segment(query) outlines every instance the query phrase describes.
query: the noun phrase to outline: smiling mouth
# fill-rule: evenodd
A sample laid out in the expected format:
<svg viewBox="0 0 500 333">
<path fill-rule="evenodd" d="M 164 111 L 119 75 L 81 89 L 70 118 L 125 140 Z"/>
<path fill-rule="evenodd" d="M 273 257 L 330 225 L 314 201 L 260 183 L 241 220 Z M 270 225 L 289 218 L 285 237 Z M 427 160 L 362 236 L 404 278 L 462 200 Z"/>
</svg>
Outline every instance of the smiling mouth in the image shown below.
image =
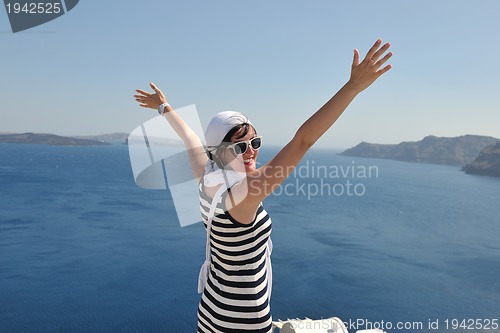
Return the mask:
<svg viewBox="0 0 500 333">
<path fill-rule="evenodd" d="M 246 165 L 250 164 L 255 160 L 252 158 L 247 159 L 243 160 L 244 164 Z"/>
</svg>

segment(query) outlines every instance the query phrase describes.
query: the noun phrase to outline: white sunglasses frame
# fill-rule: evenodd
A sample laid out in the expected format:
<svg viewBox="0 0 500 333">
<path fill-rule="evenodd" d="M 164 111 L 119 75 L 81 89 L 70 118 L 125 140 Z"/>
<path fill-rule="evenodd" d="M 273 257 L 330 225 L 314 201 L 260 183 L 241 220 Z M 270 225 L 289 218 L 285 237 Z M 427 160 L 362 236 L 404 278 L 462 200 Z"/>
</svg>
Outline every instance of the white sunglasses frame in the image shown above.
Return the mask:
<svg viewBox="0 0 500 333">
<path fill-rule="evenodd" d="M 248 140 L 244 141 L 240 141 L 228 144 L 223 144 L 219 147 L 228 148 L 232 148 L 233 153 L 236 155 L 241 155 L 245 154 L 248 149 L 249 146 L 252 146 L 252 149 L 255 150 L 259 150 L 262 146 L 262 136 L 256 136 Z M 246 143 L 246 150 L 238 154 L 235 149 L 236 146 L 241 143 Z M 252 144 L 250 143 L 255 139 L 260 139 L 261 143 L 259 147 L 257 148 L 253 148 Z"/>
</svg>

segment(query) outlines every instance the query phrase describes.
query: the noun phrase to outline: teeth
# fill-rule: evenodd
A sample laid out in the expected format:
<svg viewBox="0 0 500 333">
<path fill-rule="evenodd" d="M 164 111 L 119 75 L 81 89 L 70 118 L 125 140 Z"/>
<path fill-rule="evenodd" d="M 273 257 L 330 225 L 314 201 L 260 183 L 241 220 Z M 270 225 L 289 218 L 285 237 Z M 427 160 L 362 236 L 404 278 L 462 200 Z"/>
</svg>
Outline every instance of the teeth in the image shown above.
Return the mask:
<svg viewBox="0 0 500 333">
<path fill-rule="evenodd" d="M 244 163 L 249 163 L 254 159 L 247 159 L 249 160 L 244 160 Z"/>
</svg>

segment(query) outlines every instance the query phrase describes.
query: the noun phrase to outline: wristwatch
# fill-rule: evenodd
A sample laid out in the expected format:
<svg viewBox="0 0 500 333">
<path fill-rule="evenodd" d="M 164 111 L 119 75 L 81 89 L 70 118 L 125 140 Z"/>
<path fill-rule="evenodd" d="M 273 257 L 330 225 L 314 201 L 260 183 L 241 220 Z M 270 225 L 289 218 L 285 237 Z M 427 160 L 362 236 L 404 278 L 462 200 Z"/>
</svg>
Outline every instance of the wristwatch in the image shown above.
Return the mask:
<svg viewBox="0 0 500 333">
<path fill-rule="evenodd" d="M 165 113 L 165 107 L 170 106 L 168 103 L 162 103 L 164 104 L 160 104 L 158 108 L 158 112 L 161 116 L 162 115 Z"/>
</svg>

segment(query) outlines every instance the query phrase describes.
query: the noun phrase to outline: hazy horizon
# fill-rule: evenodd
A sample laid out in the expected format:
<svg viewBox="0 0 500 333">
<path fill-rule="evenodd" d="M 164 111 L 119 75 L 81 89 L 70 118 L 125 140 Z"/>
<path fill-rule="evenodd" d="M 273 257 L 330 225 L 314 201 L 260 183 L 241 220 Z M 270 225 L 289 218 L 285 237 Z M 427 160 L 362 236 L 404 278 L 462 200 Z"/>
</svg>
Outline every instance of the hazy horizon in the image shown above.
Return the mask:
<svg viewBox="0 0 500 333">
<path fill-rule="evenodd" d="M 422 140 L 427 137 L 431 136 L 439 138 L 454 138 L 466 136 L 477 136 L 490 137 L 494 139 L 500 140 L 500 138 L 489 136 L 480 135 L 474 134 L 467 134 L 451 137 L 437 136 L 430 134 L 418 140 L 408 141 L 391 142 L 387 143 L 375 142 L 361 141 L 349 147 L 327 147 L 319 145 L 314 145 L 311 149 L 316 149 L 325 150 L 323 149 L 338 151 L 345 150 L 356 146 L 362 143 L 376 144 L 389 145 L 396 145 L 405 142 L 417 142 Z M 96 138 L 105 136 L 116 135 L 122 135 L 127 136 L 131 133 L 121 132 L 117 132 L 96 134 L 86 135 L 87 134 L 79 135 L 64 135 L 55 133 L 41 132 L 0 132 L 0 134 L 25 134 L 29 133 L 38 134 L 49 134 L 56 135 L 64 137 L 83 138 Z M 279 149 L 283 146 L 274 144 L 266 144 L 266 146 L 275 149 Z"/>
<path fill-rule="evenodd" d="M 117 132 L 127 133 L 158 114 L 153 110 L 140 108 L 132 97 L 136 88 L 149 90 L 148 83 L 152 81 L 165 92 L 174 109 L 195 103 L 204 126 L 216 112 L 235 109 L 247 115 L 267 142 L 280 147 L 288 142 L 302 123 L 329 99 L 348 80 L 354 47 L 364 54 L 378 37 L 391 43 L 393 69 L 358 96 L 329 132 L 320 139 L 315 146 L 329 148 L 351 147 L 363 141 L 384 144 L 420 140 L 426 136 L 453 137 L 469 134 L 500 138 L 500 96 L 497 92 L 500 82 L 500 69 L 488 59 L 500 53 L 496 34 L 500 27 L 496 14 L 500 11 L 500 2 L 489 0 L 474 3 L 466 0 L 409 3 L 390 0 L 360 5 L 347 1 L 321 1 L 310 3 L 295 1 L 267 1 L 239 2 L 220 0 L 209 3 L 170 3 L 155 1 L 139 5 L 135 2 L 106 3 L 82 2 L 62 17 L 30 30 L 12 34 L 7 20 L 0 20 L 0 37 L 3 42 L 1 132 L 44 132 L 67 136 L 95 135 Z M 151 19 L 151 6 L 159 13 L 164 13 L 168 19 Z"/>
</svg>

